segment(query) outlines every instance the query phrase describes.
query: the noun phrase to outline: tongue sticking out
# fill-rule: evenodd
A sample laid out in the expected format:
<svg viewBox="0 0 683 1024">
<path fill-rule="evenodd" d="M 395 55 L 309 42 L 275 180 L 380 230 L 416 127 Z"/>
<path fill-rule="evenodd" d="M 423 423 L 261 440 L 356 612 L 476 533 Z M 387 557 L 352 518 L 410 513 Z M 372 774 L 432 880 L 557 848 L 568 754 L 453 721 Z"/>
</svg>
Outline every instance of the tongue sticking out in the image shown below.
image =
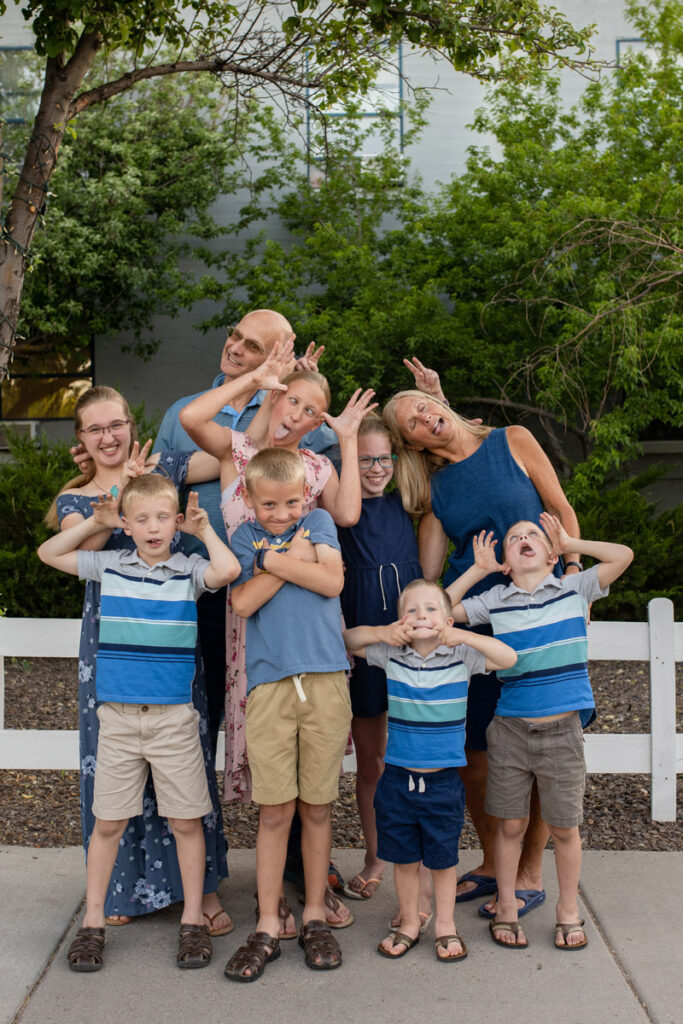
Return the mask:
<svg viewBox="0 0 683 1024">
<path fill-rule="evenodd" d="M 290 432 L 288 428 L 282 423 L 276 430 L 273 436 L 274 440 L 279 440 L 285 438 Z"/>
</svg>

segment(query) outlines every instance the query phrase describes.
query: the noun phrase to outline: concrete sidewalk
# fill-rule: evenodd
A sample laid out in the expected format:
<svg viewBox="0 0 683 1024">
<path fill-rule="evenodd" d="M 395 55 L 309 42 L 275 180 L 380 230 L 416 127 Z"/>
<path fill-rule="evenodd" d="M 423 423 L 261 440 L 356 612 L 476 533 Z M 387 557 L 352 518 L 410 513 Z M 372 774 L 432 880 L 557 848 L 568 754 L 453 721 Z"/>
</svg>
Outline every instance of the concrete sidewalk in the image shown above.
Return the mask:
<svg viewBox="0 0 683 1024">
<path fill-rule="evenodd" d="M 409 1024 L 423 1020 L 432 1024 L 507 1024 L 511 1021 L 612 1024 L 679 1024 L 683 1018 L 683 960 L 678 932 L 683 915 L 683 853 L 585 852 L 581 891 L 590 947 L 565 955 L 552 946 L 556 887 L 551 855 L 546 855 L 547 902 L 524 919 L 530 949 L 513 953 L 493 945 L 475 902 L 458 906 L 457 923 L 471 953 L 465 962 L 447 967 L 435 961 L 432 930 L 408 956 L 394 964 L 376 954 L 375 947 L 384 933 L 395 903 L 389 874 L 370 902 L 347 901 L 357 918 L 352 928 L 336 932 L 345 956 L 341 970 L 317 973 L 307 970 L 296 942 L 282 943 L 282 956 L 255 985 L 236 985 L 222 976 L 227 958 L 253 927 L 254 851 L 233 851 L 230 855 L 231 876 L 220 892 L 237 925 L 234 934 L 214 939 L 214 960 L 206 970 L 181 972 L 174 965 L 180 908 L 171 907 L 122 928 L 108 928 L 105 970 L 91 974 L 76 974 L 68 969 L 65 953 L 80 919 L 85 886 L 81 848 L 51 849 L 0 847 L 0 972 L 1 982 L 0 1024 L 113 1024 L 142 1021 L 146 1024 L 167 1024 L 179 1021 L 225 1024 L 226 1019 L 241 1022 Z M 349 877 L 360 867 L 360 851 L 342 850 L 333 855 L 343 872 Z M 477 851 L 462 851 L 462 870 L 477 866 Z M 288 894 L 297 915 L 300 908 L 293 893 Z"/>
</svg>

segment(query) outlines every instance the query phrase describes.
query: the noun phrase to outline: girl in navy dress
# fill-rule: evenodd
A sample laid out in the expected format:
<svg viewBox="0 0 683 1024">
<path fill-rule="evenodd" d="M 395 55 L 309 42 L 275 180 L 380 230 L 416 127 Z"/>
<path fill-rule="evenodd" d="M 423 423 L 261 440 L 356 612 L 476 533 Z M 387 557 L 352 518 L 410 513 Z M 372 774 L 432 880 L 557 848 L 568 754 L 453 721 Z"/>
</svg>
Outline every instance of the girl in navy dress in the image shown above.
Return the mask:
<svg viewBox="0 0 683 1024">
<path fill-rule="evenodd" d="M 395 457 L 392 453 L 389 431 L 379 416 L 371 413 L 362 420 L 358 433 L 358 456 L 361 482 L 362 512 L 356 526 L 337 529 L 345 568 L 345 580 L 341 601 L 346 627 L 388 624 L 396 620 L 398 595 L 410 580 L 422 577 L 418 556 L 416 536 L 412 521 L 404 510 L 399 492 L 384 493 L 392 478 Z M 386 677 L 383 671 L 356 656 L 350 676 L 350 691 L 353 714 L 352 731 L 357 760 L 356 791 L 359 814 L 366 845 L 365 861 L 362 870 L 347 882 L 344 891 L 350 898 L 367 899 L 373 895 L 385 869 L 385 863 L 377 858 L 377 837 L 373 804 L 375 789 L 382 773 L 387 731 L 387 694 Z"/>
</svg>

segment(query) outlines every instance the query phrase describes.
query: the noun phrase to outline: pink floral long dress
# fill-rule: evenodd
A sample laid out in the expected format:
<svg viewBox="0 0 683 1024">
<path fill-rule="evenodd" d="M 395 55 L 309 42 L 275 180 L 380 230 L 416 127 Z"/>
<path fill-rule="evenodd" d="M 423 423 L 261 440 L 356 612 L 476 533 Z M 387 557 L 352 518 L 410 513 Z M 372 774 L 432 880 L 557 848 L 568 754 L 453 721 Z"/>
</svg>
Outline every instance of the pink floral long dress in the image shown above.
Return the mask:
<svg viewBox="0 0 683 1024">
<path fill-rule="evenodd" d="M 246 692 L 247 685 L 245 652 L 246 648 L 246 621 L 233 612 L 229 586 L 226 608 L 226 695 L 225 720 L 226 759 L 224 781 L 224 800 L 246 803 L 251 800 L 251 778 L 246 751 L 245 726 Z M 239 475 L 238 479 L 222 492 L 221 506 L 228 539 L 243 522 L 254 519 L 253 511 L 244 503 L 244 472 L 249 461 L 258 451 L 248 435 L 232 431 L 233 460 Z M 318 498 L 330 477 L 333 467 L 328 457 L 300 448 L 299 453 L 304 461 L 306 476 L 304 503 L 304 515 L 316 507 Z"/>
</svg>

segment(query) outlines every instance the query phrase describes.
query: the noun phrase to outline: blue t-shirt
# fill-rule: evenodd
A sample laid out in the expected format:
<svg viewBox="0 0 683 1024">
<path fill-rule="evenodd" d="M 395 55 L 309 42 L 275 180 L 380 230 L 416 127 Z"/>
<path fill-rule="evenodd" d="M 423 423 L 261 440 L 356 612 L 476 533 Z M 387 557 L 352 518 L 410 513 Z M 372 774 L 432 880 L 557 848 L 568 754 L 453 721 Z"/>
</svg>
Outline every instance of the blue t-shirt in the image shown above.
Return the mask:
<svg viewBox="0 0 683 1024">
<path fill-rule="evenodd" d="M 338 597 L 327 597 L 286 581 L 275 595 L 247 619 L 246 653 L 247 693 L 260 683 L 275 682 L 295 674 L 345 671 L 349 668 L 342 636 L 341 606 Z M 254 557 L 265 538 L 272 549 L 286 550 L 297 531 L 303 527 L 311 544 L 325 544 L 339 551 L 336 528 L 330 515 L 323 509 L 314 509 L 282 535 L 272 535 L 256 522 L 246 522 L 240 525 L 232 537 L 232 549 L 243 570 L 231 586 L 236 587 L 252 578 Z"/>
</svg>

